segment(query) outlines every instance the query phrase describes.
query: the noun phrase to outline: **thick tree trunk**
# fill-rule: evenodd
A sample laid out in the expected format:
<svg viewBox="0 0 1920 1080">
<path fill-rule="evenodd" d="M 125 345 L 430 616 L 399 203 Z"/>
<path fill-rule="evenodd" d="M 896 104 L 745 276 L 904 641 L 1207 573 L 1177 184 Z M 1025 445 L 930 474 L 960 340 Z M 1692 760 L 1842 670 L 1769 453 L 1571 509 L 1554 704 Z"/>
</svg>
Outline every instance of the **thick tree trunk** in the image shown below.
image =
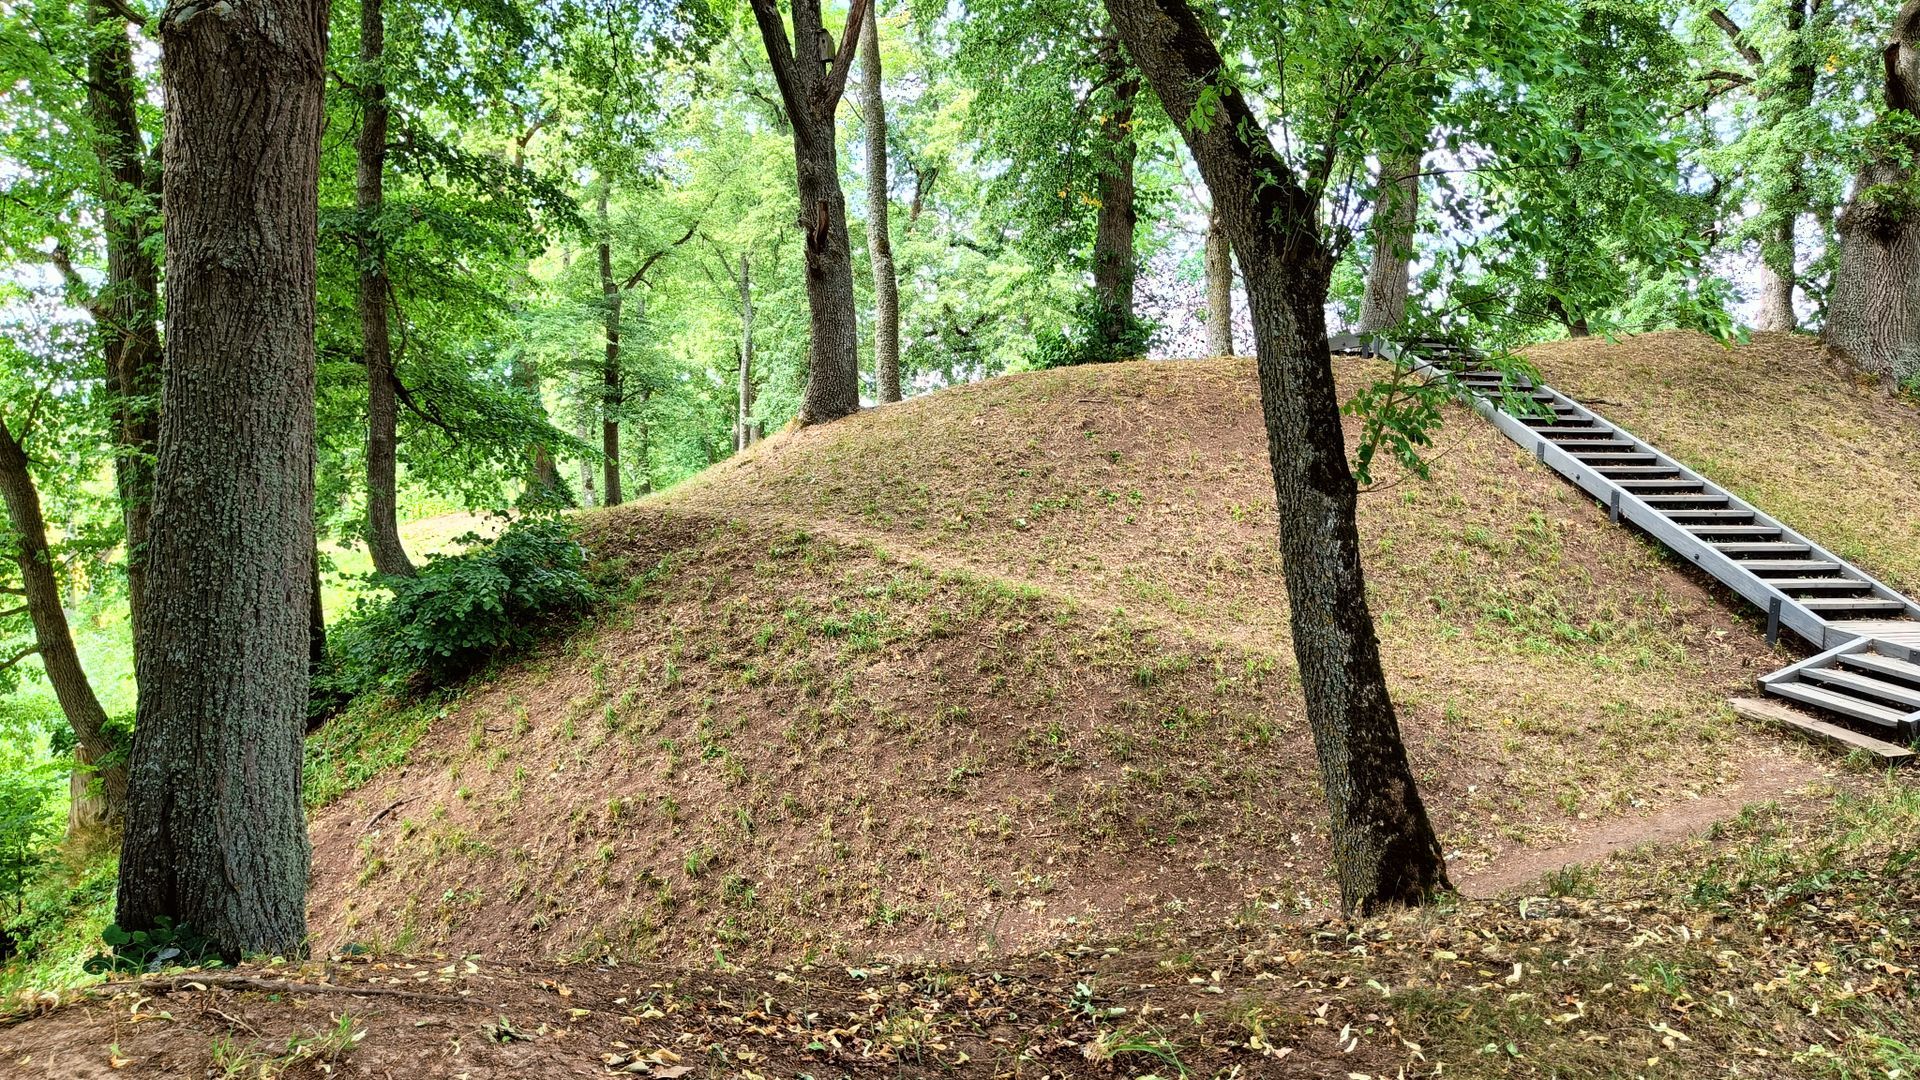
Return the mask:
<svg viewBox="0 0 1920 1080">
<path fill-rule="evenodd" d="M 305 893 L 310 853 L 301 794 L 301 738 L 307 702 L 313 521 L 316 204 L 328 13 L 326 0 L 255 0 L 244 4 L 173 8 L 161 23 L 165 103 L 166 376 L 157 465 L 139 703 L 115 921 L 128 930 L 150 929 L 162 915 L 201 934 L 226 959 L 264 952 L 296 957 L 306 951 Z"/>
<path fill-rule="evenodd" d="M 804 214 L 806 283 L 810 316 L 809 374 L 798 419 L 802 425 L 833 420 L 857 412 L 860 406 L 857 322 L 844 198 L 839 185 L 834 129 L 830 121 L 816 125 L 807 140 L 796 135 L 799 201 Z"/>
<path fill-rule="evenodd" d="M 1920 377 L 1920 201 L 1911 193 L 1915 157 L 1920 154 L 1920 138 L 1910 137 L 1901 144 L 1899 154 L 1875 158 L 1858 174 L 1849 203 L 1839 219 L 1839 255 L 1828 303 L 1826 341 L 1862 370 L 1893 386 Z M 1884 96 L 1889 112 L 1906 113 L 1909 124 L 1920 118 L 1920 0 L 1907 0 L 1898 12 L 1884 54 Z"/>
<path fill-rule="evenodd" d="M 82 766 L 108 761 L 113 746 L 106 732 L 108 719 L 81 665 L 68 625 L 47 539 L 47 528 L 25 450 L 12 431 L 0 422 L 0 498 L 4 499 L 13 534 L 14 552 L 22 573 L 22 585 L 39 655 L 48 681 L 77 740 Z M 129 776 L 124 763 L 100 767 L 101 797 L 98 803 L 98 819 L 117 824 L 125 811 Z M 91 824 L 81 818 L 87 809 L 76 802 L 69 826 Z M 83 768 L 75 775 L 75 790 L 84 793 Z"/>
<path fill-rule="evenodd" d="M 153 200 L 158 193 L 158 170 L 149 161 L 136 107 L 145 90 L 135 72 L 126 18 L 101 0 L 91 0 L 88 10 L 92 35 L 88 61 L 88 108 L 100 170 L 108 267 L 106 287 L 96 308 L 114 401 L 116 482 L 125 531 L 128 593 L 131 622 L 137 629 L 144 606 L 146 550 L 151 510 L 154 455 L 157 437 L 162 354 L 159 333 L 158 266 L 151 249 Z"/>
<path fill-rule="evenodd" d="M 1106 0 L 1112 21 L 1193 153 L 1229 234 L 1247 289 L 1280 523 L 1280 544 L 1289 598 L 1294 649 L 1331 818 L 1332 848 L 1344 905 L 1349 912 L 1366 913 L 1394 903 L 1421 903 L 1448 887 L 1442 853 L 1415 786 L 1382 669 L 1365 593 L 1355 520 L 1357 489 L 1348 465 L 1323 313 L 1333 263 L 1318 237 L 1317 205 L 1269 143 L 1242 95 L 1216 78 L 1226 65 L 1185 0 Z M 1191 123 L 1202 86 L 1216 87 L 1220 97 L 1211 121 L 1202 128 Z"/>
<path fill-rule="evenodd" d="M 1771 239 L 1762 246 L 1759 270 L 1759 307 L 1755 323 L 1756 330 L 1784 332 L 1795 330 L 1797 324 L 1794 299 L 1796 280 L 1794 271 L 1795 251 L 1794 221 L 1788 218 L 1780 222 Z"/>
<path fill-rule="evenodd" d="M 869 0 L 853 0 L 843 41 L 823 65 L 823 45 L 832 41 L 821 21 L 821 0 L 792 0 L 792 39 L 788 38 L 777 0 L 752 0 L 753 9 L 793 131 L 800 226 L 805 238 L 805 272 L 810 318 L 809 376 L 797 419 L 802 426 L 851 415 L 860 409 L 857 322 L 845 204 L 838 177 L 835 116 Z"/>
<path fill-rule="evenodd" d="M 868 6 L 861 46 L 862 81 L 859 95 L 866 147 L 867 231 L 875 300 L 874 357 L 877 402 L 895 402 L 901 400 L 900 343 L 900 315 L 898 286 L 890 239 L 890 215 L 887 125 L 882 88 L 882 66 L 878 40 L 877 8 Z"/>
<path fill-rule="evenodd" d="M 621 326 L 623 295 L 612 269 L 608 192 L 602 188 L 598 205 L 602 234 L 598 249 L 598 266 L 602 292 L 604 327 L 604 350 L 601 396 L 604 506 L 617 506 L 623 502 L 620 468 L 620 427 L 624 402 L 624 374 L 621 363 Z"/>
<path fill-rule="evenodd" d="M 384 73 L 384 0 L 362 0 L 360 25 L 361 97 L 362 118 L 357 147 L 356 203 L 361 222 L 358 303 L 368 384 L 368 431 L 366 452 L 367 538 L 374 569 L 383 574 L 410 577 L 416 573 L 400 538 L 397 519 L 397 402 L 389 327 L 389 281 L 386 269 L 386 245 L 379 219 L 384 211 L 384 171 L 387 148 L 389 110 Z"/>
<path fill-rule="evenodd" d="M 583 457 L 578 462 L 579 479 L 581 491 L 581 505 L 588 508 L 597 505 L 594 472 L 591 461 Z M 584 444 L 591 436 L 589 417 L 583 411 L 575 427 L 575 434 Z"/>
<path fill-rule="evenodd" d="M 736 453 L 745 449 L 753 443 L 752 409 L 754 392 L 752 378 L 754 350 L 753 339 L 754 308 L 752 301 L 749 254 L 742 252 L 738 282 L 741 318 L 737 388 L 737 407 L 734 440 Z"/>
<path fill-rule="evenodd" d="M 1107 143 L 1099 165 L 1093 263 L 1095 302 L 1100 315 L 1100 330 L 1110 351 L 1118 349 L 1133 318 L 1137 269 L 1134 244 L 1137 223 L 1135 180 L 1136 143 L 1131 132 L 1135 101 L 1140 87 L 1138 76 L 1125 71 L 1124 61 L 1116 61 L 1115 109 L 1108 123 Z"/>
<path fill-rule="evenodd" d="M 1377 334 L 1399 330 L 1405 319 L 1410 290 L 1410 276 L 1414 238 L 1417 230 L 1420 189 L 1421 153 L 1414 152 L 1387 158 L 1382 163 L 1381 197 L 1375 208 L 1371 231 L 1372 255 L 1357 332 L 1364 334 Z"/>
<path fill-rule="evenodd" d="M 1230 356 L 1234 354 L 1232 297 L 1233 289 L 1233 271 L 1231 245 L 1218 213 L 1210 211 L 1208 228 L 1205 236 L 1204 257 L 1207 294 L 1207 329 L 1209 353 L 1214 356 Z"/>
<path fill-rule="evenodd" d="M 528 494 L 549 501 L 564 497 L 557 463 L 551 448 L 543 439 L 527 444 L 527 470 L 525 481 Z M 532 357 L 521 355 L 514 360 L 511 376 L 517 389 L 544 412 L 544 406 L 541 401 L 541 374 L 539 365 Z"/>
</svg>

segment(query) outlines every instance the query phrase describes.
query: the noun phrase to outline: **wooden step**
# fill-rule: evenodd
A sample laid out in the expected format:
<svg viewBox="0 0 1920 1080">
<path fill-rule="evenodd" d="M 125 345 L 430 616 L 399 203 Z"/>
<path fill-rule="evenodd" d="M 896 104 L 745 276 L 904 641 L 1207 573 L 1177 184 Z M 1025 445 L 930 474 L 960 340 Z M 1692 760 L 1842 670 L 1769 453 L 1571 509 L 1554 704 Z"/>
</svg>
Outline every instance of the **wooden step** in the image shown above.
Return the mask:
<svg viewBox="0 0 1920 1080">
<path fill-rule="evenodd" d="M 1726 554 L 1736 556 L 1775 556 L 1784 557 L 1803 556 L 1809 554 L 1812 550 L 1809 545 L 1791 542 L 1777 541 L 1708 541 L 1712 546 Z"/>
<path fill-rule="evenodd" d="M 1905 605 L 1895 600 L 1879 598 L 1824 597 L 1806 599 L 1798 601 L 1803 606 L 1829 619 L 1875 614 L 1898 614 L 1905 611 Z"/>
<path fill-rule="evenodd" d="M 1726 523 L 1751 522 L 1755 516 L 1752 511 L 1732 509 L 1678 509 L 1665 514 L 1668 518 L 1676 523 L 1694 523 L 1707 522 Z"/>
<path fill-rule="evenodd" d="M 1845 692 L 1883 702 L 1894 708 L 1903 708 L 1909 712 L 1920 709 L 1920 690 L 1885 681 L 1862 674 L 1830 668 L 1803 669 L 1800 676 L 1803 680 L 1837 688 Z"/>
<path fill-rule="evenodd" d="M 1810 577 L 1815 575 L 1837 573 L 1843 568 L 1839 564 L 1829 561 L 1806 559 L 1768 560 L 1761 559 L 1743 561 L 1738 564 L 1741 568 L 1757 575 L 1777 574 L 1798 577 Z"/>
<path fill-rule="evenodd" d="M 1614 455 L 1630 455 L 1642 453 L 1636 445 L 1630 442 L 1617 441 L 1602 443 L 1583 443 L 1576 441 L 1564 444 L 1563 448 L 1578 459 L 1588 463 Z"/>
<path fill-rule="evenodd" d="M 1872 672 L 1882 677 L 1920 685 L 1920 664 L 1883 655 L 1875 651 L 1843 655 L 1837 658 L 1837 662 Z"/>
<path fill-rule="evenodd" d="M 1842 716 L 1890 728 L 1897 728 L 1910 710 L 1897 711 L 1891 707 L 1883 706 L 1801 682 L 1771 684 L 1768 689 L 1771 694 L 1827 710 Z"/>
<path fill-rule="evenodd" d="M 1643 502 L 1655 507 L 1671 507 L 1679 509 L 1707 509 L 1725 506 L 1729 497 L 1722 495 L 1714 495 L 1700 492 L 1684 494 L 1652 494 L 1640 496 Z"/>
<path fill-rule="evenodd" d="M 1618 486 L 1625 490 L 1633 492 L 1704 492 L 1704 482 L 1676 477 L 1665 479 L 1624 479 L 1617 482 Z"/>
<path fill-rule="evenodd" d="M 1591 427 L 1558 427 L 1548 426 L 1537 429 L 1541 435 L 1558 443 L 1587 442 L 1616 439 L 1616 434 L 1611 428 Z"/>
<path fill-rule="evenodd" d="M 1835 744 L 1846 750 L 1859 750 L 1872 754 L 1889 764 L 1911 761 L 1916 755 L 1911 749 L 1824 720 L 1777 701 L 1760 698 L 1736 698 L 1728 700 L 1728 705 L 1738 715 L 1750 720 L 1782 726 L 1816 739 Z"/>
<path fill-rule="evenodd" d="M 1535 416 L 1520 416 L 1521 422 L 1531 427 L 1549 429 L 1555 432 L 1578 431 L 1604 431 L 1611 432 L 1612 428 L 1599 426 L 1583 418 L 1566 419 L 1558 416 Z"/>
<path fill-rule="evenodd" d="M 1610 479 L 1655 478 L 1679 476 L 1679 471 L 1676 467 L 1659 465 L 1604 465 L 1596 467 L 1602 475 Z"/>
<path fill-rule="evenodd" d="M 1864 581 L 1843 577 L 1799 578 L 1768 579 L 1768 584 L 1779 590 L 1790 594 L 1798 592 L 1857 593 L 1871 592 L 1871 585 Z"/>
<path fill-rule="evenodd" d="M 1704 524 L 1684 526 L 1685 531 L 1702 538 L 1716 536 L 1758 538 L 1782 536 L 1782 531 L 1779 527 L 1751 524 Z"/>
</svg>

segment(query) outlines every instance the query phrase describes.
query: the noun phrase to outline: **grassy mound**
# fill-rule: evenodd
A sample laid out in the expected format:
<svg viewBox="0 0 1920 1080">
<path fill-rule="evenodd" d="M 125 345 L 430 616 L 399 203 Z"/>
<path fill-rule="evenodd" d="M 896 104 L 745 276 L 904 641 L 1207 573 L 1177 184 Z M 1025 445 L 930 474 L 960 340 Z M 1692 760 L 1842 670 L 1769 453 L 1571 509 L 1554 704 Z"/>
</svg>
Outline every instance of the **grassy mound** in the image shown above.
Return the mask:
<svg viewBox="0 0 1920 1080">
<path fill-rule="evenodd" d="M 772 440 L 663 496 L 589 517 L 592 548 L 633 582 L 632 596 L 573 637 L 474 687 L 434 722 L 406 764 L 316 813 L 314 921 L 322 942 L 555 957 L 715 961 L 993 956 L 1090 936 L 1243 926 L 1323 911 L 1331 896 L 1317 778 L 1292 668 L 1256 387 L 1249 361 L 1109 365 L 1022 375 L 950 390 Z M 1778 789 L 1813 777 L 1819 756 L 1738 724 L 1720 702 L 1778 664 L 1750 620 L 1462 410 L 1453 411 L 1430 483 L 1391 475 L 1361 500 L 1371 598 L 1416 769 L 1462 885 L 1511 883 L 1515 867 L 1605 830 L 1620 836 L 1758 775 Z M 1358 360 L 1340 368 L 1348 390 L 1373 374 Z"/>
</svg>

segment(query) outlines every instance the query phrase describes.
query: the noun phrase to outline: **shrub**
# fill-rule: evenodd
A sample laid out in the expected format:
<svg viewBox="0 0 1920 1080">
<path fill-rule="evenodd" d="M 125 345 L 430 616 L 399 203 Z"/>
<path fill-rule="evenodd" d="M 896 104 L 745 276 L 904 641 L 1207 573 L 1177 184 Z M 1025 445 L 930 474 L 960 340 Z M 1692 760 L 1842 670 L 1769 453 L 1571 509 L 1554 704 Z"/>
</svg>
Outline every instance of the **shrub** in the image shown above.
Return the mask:
<svg viewBox="0 0 1920 1080">
<path fill-rule="evenodd" d="M 375 689 L 416 693 L 457 682 L 503 652 L 529 645 L 555 622 L 580 614 L 597 599 L 597 592 L 585 574 L 585 553 L 567 522 L 555 515 L 517 519 L 490 543 L 473 536 L 462 538 L 469 546 L 459 554 L 430 557 L 414 578 L 382 578 L 393 594 L 382 602 L 364 599 L 329 634 L 329 666 L 315 678 L 315 702 L 325 704 Z"/>
<path fill-rule="evenodd" d="M 1157 328 L 1154 323 L 1137 318 L 1130 313 L 1106 309 L 1090 293 L 1077 302 L 1071 321 L 1065 330 L 1042 330 L 1037 334 L 1033 365 L 1039 368 L 1052 368 L 1137 359 L 1145 355 Z"/>
</svg>

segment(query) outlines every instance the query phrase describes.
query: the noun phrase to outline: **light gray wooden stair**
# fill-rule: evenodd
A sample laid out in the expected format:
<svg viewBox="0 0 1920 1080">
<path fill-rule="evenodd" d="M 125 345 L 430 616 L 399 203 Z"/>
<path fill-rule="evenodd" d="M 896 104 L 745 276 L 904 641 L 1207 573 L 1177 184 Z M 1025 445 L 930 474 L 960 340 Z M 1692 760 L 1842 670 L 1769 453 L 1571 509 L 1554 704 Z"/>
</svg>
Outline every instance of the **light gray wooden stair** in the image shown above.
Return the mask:
<svg viewBox="0 0 1920 1080">
<path fill-rule="evenodd" d="M 1466 350 L 1421 344 L 1408 359 L 1392 343 L 1349 335 L 1333 341 L 1335 351 L 1387 357 L 1428 378 L 1451 381 L 1468 403 L 1512 440 L 1599 502 L 1614 521 L 1637 527 L 1765 613 L 1769 643 L 1784 629 L 1813 645 L 1817 655 L 1762 678 L 1762 688 L 1777 704 L 1766 708 L 1806 717 L 1808 729 L 1841 724 L 1882 749 L 1920 737 L 1920 706 L 1910 707 L 1920 676 L 1920 605 L 1580 403 L 1539 381 L 1505 376 Z M 1890 760 L 1911 755 L 1903 750 L 1882 754 Z"/>
</svg>

